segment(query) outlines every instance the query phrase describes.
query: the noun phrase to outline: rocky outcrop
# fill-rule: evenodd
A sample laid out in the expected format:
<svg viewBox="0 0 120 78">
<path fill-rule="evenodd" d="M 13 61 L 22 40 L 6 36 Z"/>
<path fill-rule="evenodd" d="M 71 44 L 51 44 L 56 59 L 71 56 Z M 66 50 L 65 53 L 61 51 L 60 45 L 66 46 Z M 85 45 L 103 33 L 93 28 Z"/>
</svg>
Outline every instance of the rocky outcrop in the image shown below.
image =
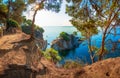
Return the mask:
<svg viewBox="0 0 120 78">
<path fill-rule="evenodd" d="M 27 66 L 23 65 L 18 65 L 12 64 L 11 66 L 10 64 L 6 70 L 4 70 L 4 73 L 0 75 L 0 78 L 36 78 L 36 72 L 31 69 L 27 68 Z"/>
<path fill-rule="evenodd" d="M 69 35 L 68 33 L 67 37 L 68 35 L 69 40 L 65 40 L 62 38 L 58 38 L 53 41 L 52 42 L 51 47 L 58 51 L 67 50 L 68 50 L 78 47 L 81 42 L 79 38 L 80 37 L 76 37 L 73 35 Z"/>
<path fill-rule="evenodd" d="M 31 26 L 22 26 L 22 31 L 27 34 L 31 34 Z M 43 39 L 43 32 L 37 31 L 39 30 L 34 30 L 35 34 L 34 34 L 36 38 L 41 39 Z"/>
<path fill-rule="evenodd" d="M 29 68 L 26 64 L 27 59 L 28 60 L 31 60 L 30 57 L 31 56 L 32 56 L 37 59 L 39 55 L 35 53 L 37 52 L 36 51 L 34 52 L 31 51 L 34 45 L 31 45 L 31 43 L 26 41 L 25 40 L 27 40 L 31 37 L 30 36 L 23 33 L 19 33 L 17 34 L 16 34 L 4 36 L 1 38 L 0 39 L 0 78 L 120 78 L 120 57 L 107 59 L 107 60 L 100 61 L 95 63 L 91 65 L 89 65 L 79 68 L 66 69 L 62 68 L 56 68 L 54 64 L 43 57 L 41 58 L 40 63 L 37 64 L 35 59 L 33 61 L 32 59 L 34 65 L 38 64 L 37 65 L 36 68 L 32 67 Z M 41 63 L 44 64 L 46 68 L 42 68 L 44 67 L 41 65 Z M 26 42 L 24 42 L 22 41 L 24 40 Z"/>
<path fill-rule="evenodd" d="M 40 50 L 39 50 L 34 42 L 34 41 L 29 40 L 30 38 L 30 36 L 25 34 L 21 32 L 18 33 L 10 35 L 2 36 L 4 37 L 0 38 L 0 78 L 36 78 L 35 75 L 39 73 L 40 74 L 45 74 L 43 73 L 45 69 L 43 68 L 45 67 L 42 62 L 40 62 L 41 57 L 42 55 Z M 40 69 L 42 70 L 39 70 Z"/>
<path fill-rule="evenodd" d="M 118 58 L 109 58 L 109 59 L 94 63 L 95 64 L 90 65 L 85 67 L 80 70 L 76 71 L 74 75 L 74 78 L 120 78 L 120 57 L 116 57 Z"/>
<path fill-rule="evenodd" d="M 45 50 L 47 47 L 47 40 L 44 40 L 43 36 L 43 32 L 39 31 L 40 30 L 35 30 L 35 35 L 34 33 L 36 40 L 37 38 L 36 43 L 42 50 Z M 31 34 L 31 30 L 30 32 L 31 28 L 30 26 L 22 26 L 22 31 L 27 34 Z"/>
</svg>

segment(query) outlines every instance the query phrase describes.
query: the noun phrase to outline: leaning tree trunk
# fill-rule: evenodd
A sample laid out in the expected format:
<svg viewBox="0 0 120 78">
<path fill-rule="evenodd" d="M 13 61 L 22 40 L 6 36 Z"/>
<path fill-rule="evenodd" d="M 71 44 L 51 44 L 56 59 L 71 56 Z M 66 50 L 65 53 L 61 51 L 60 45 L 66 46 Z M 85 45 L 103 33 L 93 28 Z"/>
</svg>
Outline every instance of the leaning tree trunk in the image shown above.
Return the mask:
<svg viewBox="0 0 120 78">
<path fill-rule="evenodd" d="M 95 62 L 94 57 L 94 56 L 91 45 L 91 38 L 89 38 L 88 41 L 88 45 L 90 56 L 92 63 L 94 63 Z"/>
<path fill-rule="evenodd" d="M 120 9 L 120 8 L 119 8 L 114 15 L 113 18 L 109 18 L 107 23 L 106 26 L 105 30 L 103 34 L 102 40 L 101 51 L 98 59 L 101 60 L 102 60 L 104 54 L 105 42 L 107 31 L 109 28 L 113 20 L 116 18 L 118 14 L 117 14 Z"/>
<path fill-rule="evenodd" d="M 35 11 L 33 17 L 31 28 L 31 38 L 34 39 L 35 29 L 34 23 L 35 21 L 35 17 L 37 13 L 38 9 L 36 10 Z"/>
<path fill-rule="evenodd" d="M 39 4 L 38 6 L 40 7 L 35 8 L 35 11 L 33 17 L 31 28 L 31 38 L 34 39 L 34 34 L 35 34 L 34 30 L 35 26 L 34 27 L 35 17 L 36 15 L 38 10 L 42 9 L 41 6 L 45 0 L 42 0 Z"/>
</svg>

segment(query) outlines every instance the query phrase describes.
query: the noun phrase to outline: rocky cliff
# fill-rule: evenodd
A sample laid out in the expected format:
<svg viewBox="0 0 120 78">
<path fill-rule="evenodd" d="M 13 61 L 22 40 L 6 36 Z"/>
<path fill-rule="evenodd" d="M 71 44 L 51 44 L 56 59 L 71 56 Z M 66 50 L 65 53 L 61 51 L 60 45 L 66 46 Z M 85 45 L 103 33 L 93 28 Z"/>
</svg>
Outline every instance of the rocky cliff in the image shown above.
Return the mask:
<svg viewBox="0 0 120 78">
<path fill-rule="evenodd" d="M 36 40 L 30 40 L 30 36 L 25 34 L 25 33 L 20 32 L 18 33 L 13 34 L 9 35 L 6 35 L 0 38 L 0 78 L 37 78 L 34 75 L 38 73 L 37 71 L 39 71 L 40 74 L 44 72 L 39 69 L 41 69 L 46 70 L 43 68 L 45 68 L 44 64 L 41 63 L 40 60 L 42 56 L 40 49 L 36 44 Z"/>
<path fill-rule="evenodd" d="M 21 33 L 15 33 L 17 34 L 2 36 L 4 37 L 0 38 L 0 78 L 120 78 L 120 57 L 107 59 L 102 61 L 97 62 L 91 65 L 87 65 L 83 67 L 79 68 L 75 68 L 69 69 L 59 68 L 55 67 L 54 63 L 51 62 L 45 59 L 44 57 L 40 58 L 40 54 L 37 53 L 40 53 L 36 51 L 38 51 L 32 42 L 28 41 L 30 37 L 30 36 L 20 32 Z M 32 65 L 30 68 L 28 65 L 29 63 L 30 65 L 32 61 Z M 45 69 L 44 67 L 42 64 L 43 64 L 45 65 Z"/>
<path fill-rule="evenodd" d="M 68 34 L 67 36 L 69 39 L 70 40 L 66 40 L 60 37 L 52 41 L 51 47 L 58 51 L 67 50 L 68 50 L 78 47 L 81 41 L 80 41 L 78 37 L 76 37 L 73 35 Z"/>
</svg>

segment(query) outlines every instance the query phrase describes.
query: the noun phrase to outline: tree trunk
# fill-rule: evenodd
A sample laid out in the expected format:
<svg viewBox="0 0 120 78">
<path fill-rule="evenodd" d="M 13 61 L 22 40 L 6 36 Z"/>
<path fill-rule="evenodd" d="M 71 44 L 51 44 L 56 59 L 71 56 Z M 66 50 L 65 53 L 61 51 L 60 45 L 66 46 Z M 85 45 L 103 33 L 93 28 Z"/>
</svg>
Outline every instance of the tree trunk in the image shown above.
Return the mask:
<svg viewBox="0 0 120 78">
<path fill-rule="evenodd" d="M 105 30 L 103 34 L 102 40 L 101 51 L 99 56 L 99 60 L 102 60 L 104 52 L 105 42 L 107 31 L 109 28 L 112 22 L 117 16 L 120 9 L 120 8 L 119 8 L 114 15 L 113 18 L 109 18 L 107 24 L 106 22 L 106 26 Z M 111 16 L 110 15 L 110 17 L 111 17 Z"/>
<path fill-rule="evenodd" d="M 39 11 L 41 7 L 40 7 L 43 3 L 45 0 L 43 0 L 39 3 L 39 7 L 37 7 L 34 13 L 32 22 L 31 29 L 31 39 L 34 39 L 34 34 L 35 34 L 34 30 L 35 26 L 34 28 L 35 17 L 37 13 L 38 9 Z"/>
<path fill-rule="evenodd" d="M 101 47 L 101 50 L 98 60 L 102 60 L 104 51 L 105 44 L 106 34 L 109 27 L 108 25 L 105 29 L 105 30 L 103 34 Z"/>
<path fill-rule="evenodd" d="M 7 23 L 10 17 L 10 9 L 12 0 L 8 0 L 7 10 L 8 9 L 6 20 L 6 32 L 8 29 L 8 23 Z"/>
<path fill-rule="evenodd" d="M 88 41 L 88 45 L 90 56 L 92 63 L 94 63 L 95 62 L 94 57 L 94 56 L 91 45 L 91 38 L 89 38 Z"/>
<path fill-rule="evenodd" d="M 31 28 L 31 38 L 34 39 L 34 37 L 35 31 L 34 33 L 35 29 L 34 23 L 35 21 L 35 17 L 37 13 L 38 9 L 36 10 L 35 11 L 33 17 Z"/>
</svg>

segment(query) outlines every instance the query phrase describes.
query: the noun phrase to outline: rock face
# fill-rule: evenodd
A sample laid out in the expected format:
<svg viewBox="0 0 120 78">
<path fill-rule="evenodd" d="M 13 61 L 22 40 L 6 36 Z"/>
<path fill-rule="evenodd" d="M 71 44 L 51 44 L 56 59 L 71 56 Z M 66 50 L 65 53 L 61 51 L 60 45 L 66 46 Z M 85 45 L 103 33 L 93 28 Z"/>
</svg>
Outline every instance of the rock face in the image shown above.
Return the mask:
<svg viewBox="0 0 120 78">
<path fill-rule="evenodd" d="M 42 74 L 40 73 L 45 74 L 43 73 L 44 71 L 44 67 L 42 63 L 40 61 L 41 55 L 42 55 L 40 51 L 37 47 L 37 46 L 34 45 L 36 44 L 32 42 L 34 41 L 29 41 L 30 37 L 30 36 L 25 34 L 21 32 L 18 33 L 10 35 L 2 36 L 4 37 L 0 38 L 0 78 L 35 78 L 36 74 Z M 39 69 L 43 69 L 41 70 L 39 71 Z M 38 70 L 39 72 L 37 72 Z"/>
<path fill-rule="evenodd" d="M 37 40 L 36 43 L 42 50 L 45 50 L 47 47 L 47 40 L 44 40 L 43 36 L 43 32 L 41 32 L 37 30 L 35 30 L 35 34 L 34 34 Z M 31 30 L 30 32 L 31 28 L 30 26 L 22 26 L 22 31 L 27 34 L 31 34 Z"/>
<path fill-rule="evenodd" d="M 79 38 L 74 36 L 75 35 L 69 35 L 68 33 L 68 36 L 69 40 L 65 40 L 62 38 L 58 38 L 53 41 L 51 45 L 51 47 L 58 51 L 67 50 L 68 50 L 78 47 L 81 41 L 79 41 Z"/>
</svg>

